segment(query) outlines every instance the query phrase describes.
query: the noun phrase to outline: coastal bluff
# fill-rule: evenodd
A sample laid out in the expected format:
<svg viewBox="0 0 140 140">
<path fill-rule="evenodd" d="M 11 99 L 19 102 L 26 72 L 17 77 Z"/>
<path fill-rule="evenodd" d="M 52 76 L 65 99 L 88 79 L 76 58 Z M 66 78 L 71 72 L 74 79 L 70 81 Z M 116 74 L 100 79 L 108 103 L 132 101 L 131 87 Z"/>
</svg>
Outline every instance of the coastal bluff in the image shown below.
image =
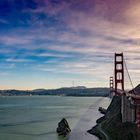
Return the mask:
<svg viewBox="0 0 140 140">
<path fill-rule="evenodd" d="M 95 135 L 101 140 L 138 140 L 136 124 L 128 122 L 124 123 L 122 123 L 121 118 L 121 97 L 117 96 L 114 96 L 111 103 L 108 108 L 104 116 L 100 118 L 96 121 L 97 123 L 98 124 L 91 129 L 87 131 L 90 132 L 88 133 Z"/>
</svg>

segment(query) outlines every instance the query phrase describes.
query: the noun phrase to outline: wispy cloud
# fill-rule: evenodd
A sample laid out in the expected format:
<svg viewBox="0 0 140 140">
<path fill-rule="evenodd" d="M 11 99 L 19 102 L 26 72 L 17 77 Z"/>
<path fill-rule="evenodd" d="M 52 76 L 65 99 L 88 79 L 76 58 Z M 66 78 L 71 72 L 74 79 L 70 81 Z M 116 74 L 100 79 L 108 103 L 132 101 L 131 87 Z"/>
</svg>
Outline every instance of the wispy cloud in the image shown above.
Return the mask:
<svg viewBox="0 0 140 140">
<path fill-rule="evenodd" d="M 30 38 L 24 38 L 24 36 L 20 35 L 21 36 L 15 35 L 17 36 L 1 36 L 0 43 L 1 43 L 5 45 L 11 46 L 14 45 L 25 45 L 33 42 L 32 41 Z"/>
<path fill-rule="evenodd" d="M 12 62 L 14 63 L 17 62 L 21 62 L 19 63 L 24 62 L 32 62 L 34 60 L 27 59 L 15 58 L 8 58 L 4 61 L 8 62 Z"/>
<path fill-rule="evenodd" d="M 43 53 L 37 54 L 37 56 L 42 57 L 54 57 L 63 58 L 68 57 L 72 57 L 72 55 L 70 54 L 62 54 L 58 53 L 60 54 L 56 53 L 48 53 L 47 52 Z"/>
<path fill-rule="evenodd" d="M 13 13 L 13 8 L 9 8 L 8 10 L 9 19 L 4 16 L 0 16 L 0 22 L 2 26 L 0 34 L 0 52 L 1 56 L 0 59 L 6 63 L 14 63 L 15 65 L 19 64 L 31 63 L 28 67 L 34 72 L 39 71 L 42 73 L 52 73 L 48 77 L 55 75 L 61 75 L 62 79 L 69 78 L 73 75 L 80 75 L 81 81 L 88 81 L 89 77 L 91 77 L 89 83 L 93 83 L 91 79 L 97 80 L 98 85 L 104 83 L 104 84 L 108 83 L 107 79 L 113 72 L 113 52 L 124 52 L 130 73 L 135 77 L 135 75 L 140 69 L 139 61 L 140 43 L 140 16 L 139 11 L 140 2 L 137 0 L 127 0 L 123 1 L 113 0 L 85 0 L 75 1 L 71 0 L 67 1 L 63 0 L 59 1 L 39 0 L 34 0 L 31 2 L 25 0 L 21 5 L 22 6 L 17 5 L 16 1 L 12 1 L 8 6 L 12 6 L 12 4 L 17 7 Z M 18 67 L 12 67 L 17 71 L 18 71 Z M 138 83 L 138 78 L 136 78 L 135 83 Z M 11 15 L 16 16 L 13 20 Z M 1 6 L 0 10 L 5 10 Z"/>
<path fill-rule="evenodd" d="M 0 23 L 7 24 L 8 24 L 8 21 L 1 18 L 0 19 Z"/>
</svg>

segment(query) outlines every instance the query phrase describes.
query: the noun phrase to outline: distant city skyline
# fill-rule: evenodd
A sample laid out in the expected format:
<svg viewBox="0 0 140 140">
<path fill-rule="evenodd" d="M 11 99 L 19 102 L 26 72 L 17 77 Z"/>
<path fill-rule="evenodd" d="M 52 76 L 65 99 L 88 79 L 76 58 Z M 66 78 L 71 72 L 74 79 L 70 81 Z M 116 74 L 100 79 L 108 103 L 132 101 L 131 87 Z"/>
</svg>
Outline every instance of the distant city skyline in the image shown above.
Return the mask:
<svg viewBox="0 0 140 140">
<path fill-rule="evenodd" d="M 140 83 L 140 55 L 139 57 L 140 49 L 140 0 L 1 0 L 0 3 L 0 80 L 0 89 L 31 89 L 44 88 L 49 89 L 63 87 L 69 87 L 73 85 L 73 80 L 75 86 L 98 87 L 109 87 L 109 77 L 113 75 L 114 64 L 114 52 L 123 52 L 125 57 L 126 61 L 134 86 Z M 128 83 L 125 88 L 130 88 Z"/>
</svg>

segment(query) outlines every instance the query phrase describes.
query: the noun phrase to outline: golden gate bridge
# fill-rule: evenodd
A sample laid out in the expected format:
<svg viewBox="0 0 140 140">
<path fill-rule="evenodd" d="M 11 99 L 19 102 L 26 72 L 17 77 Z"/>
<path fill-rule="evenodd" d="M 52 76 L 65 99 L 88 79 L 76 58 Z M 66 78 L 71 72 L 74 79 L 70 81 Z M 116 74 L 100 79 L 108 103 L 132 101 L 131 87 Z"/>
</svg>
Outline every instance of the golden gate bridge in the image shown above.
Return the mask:
<svg viewBox="0 0 140 140">
<path fill-rule="evenodd" d="M 115 53 L 114 64 L 114 76 L 111 76 L 110 79 L 110 91 L 109 95 L 112 99 L 113 96 L 120 96 L 121 98 L 121 109 L 122 123 L 129 122 L 135 123 L 137 125 L 137 129 L 139 137 L 139 140 L 140 140 L 140 95 L 139 91 L 136 91 L 134 87 L 128 71 L 126 63 L 124 58 L 123 53 Z M 124 71 L 125 69 L 128 76 L 129 80 L 131 84 L 132 90 L 128 91 L 129 90 L 125 90 L 124 83 L 125 85 L 124 78 Z"/>
</svg>

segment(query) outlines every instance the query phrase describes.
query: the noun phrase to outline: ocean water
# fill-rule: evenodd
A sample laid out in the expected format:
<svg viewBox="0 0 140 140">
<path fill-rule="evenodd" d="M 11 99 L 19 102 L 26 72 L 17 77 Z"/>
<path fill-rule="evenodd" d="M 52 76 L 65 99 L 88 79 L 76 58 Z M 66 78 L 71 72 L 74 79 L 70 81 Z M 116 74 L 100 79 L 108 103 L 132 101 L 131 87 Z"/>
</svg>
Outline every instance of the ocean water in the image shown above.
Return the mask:
<svg viewBox="0 0 140 140">
<path fill-rule="evenodd" d="M 64 116 L 68 121 L 71 128 L 71 130 L 75 128 L 82 115 L 84 115 L 88 108 L 92 105 L 93 109 L 97 108 L 96 109 L 100 106 L 108 107 L 109 100 L 101 97 L 75 97 L 53 96 L 26 96 L 18 97 L 12 96 L 10 97 L 0 97 L 0 140 L 65 140 L 68 138 L 66 137 L 58 136 L 56 133 L 57 124 Z M 97 118 L 96 113 L 94 117 L 96 120 Z"/>
</svg>

